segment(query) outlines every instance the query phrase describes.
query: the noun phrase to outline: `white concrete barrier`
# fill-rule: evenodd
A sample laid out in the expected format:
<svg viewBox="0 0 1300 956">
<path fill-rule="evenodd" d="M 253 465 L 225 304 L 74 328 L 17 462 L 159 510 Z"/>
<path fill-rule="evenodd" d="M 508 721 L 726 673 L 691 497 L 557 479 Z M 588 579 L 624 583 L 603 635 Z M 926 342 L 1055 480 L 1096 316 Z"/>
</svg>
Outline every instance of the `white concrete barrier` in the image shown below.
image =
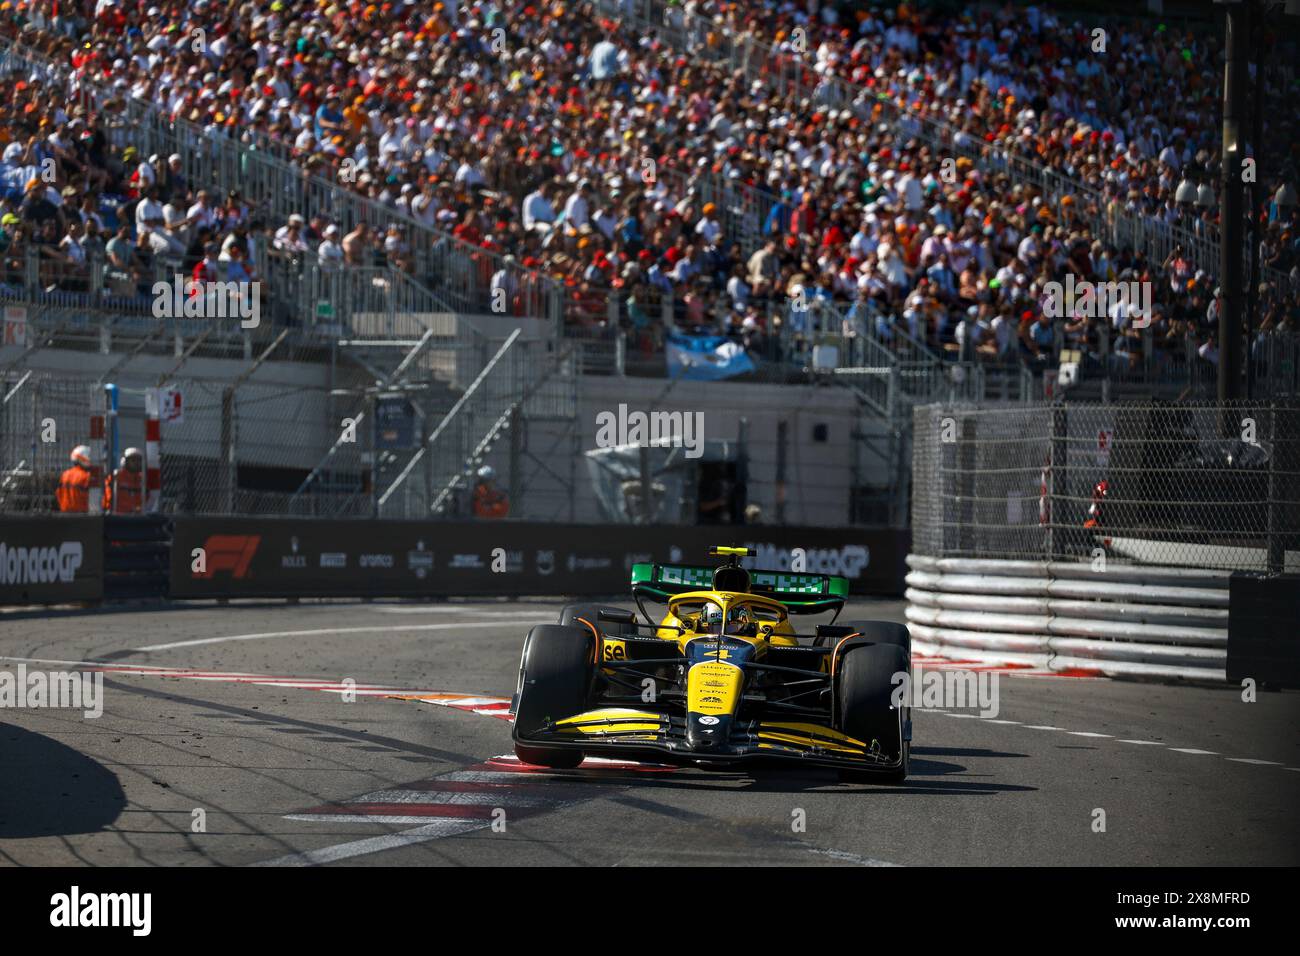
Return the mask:
<svg viewBox="0 0 1300 956">
<path fill-rule="evenodd" d="M 1089 562 L 1043 562 L 984 559 L 934 558 L 909 554 L 905 610 L 915 649 L 920 653 L 991 664 L 1019 664 L 1065 672 L 1081 671 L 1116 676 L 1222 681 L 1226 679 L 1229 571 L 1176 567 L 1146 567 L 1111 563 L 1101 572 Z"/>
</svg>

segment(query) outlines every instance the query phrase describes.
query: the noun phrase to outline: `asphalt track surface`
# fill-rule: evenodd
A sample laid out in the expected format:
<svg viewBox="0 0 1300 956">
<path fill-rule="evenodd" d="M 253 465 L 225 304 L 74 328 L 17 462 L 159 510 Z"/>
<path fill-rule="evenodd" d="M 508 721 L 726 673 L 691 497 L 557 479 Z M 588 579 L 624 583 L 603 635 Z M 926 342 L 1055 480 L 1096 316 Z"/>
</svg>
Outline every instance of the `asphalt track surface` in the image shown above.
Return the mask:
<svg viewBox="0 0 1300 956">
<path fill-rule="evenodd" d="M 522 640 L 530 624 L 555 622 L 561 601 L 480 603 L 195 604 L 162 608 L 0 614 L 0 672 L 106 664 L 104 714 L 92 720 L 68 709 L 0 709 L 0 864 L 5 865 L 1011 865 L 1294 865 L 1300 862 L 1300 694 L 1268 692 L 1245 704 L 1239 690 L 1081 679 L 999 675 L 999 715 L 985 720 L 967 711 L 915 712 L 912 775 L 903 786 L 841 784 L 831 771 L 783 769 L 734 774 L 592 763 L 570 772 L 531 772 L 511 759 L 510 724 L 499 715 L 514 686 Z M 901 602 L 851 605 L 844 617 L 902 620 Z"/>
</svg>

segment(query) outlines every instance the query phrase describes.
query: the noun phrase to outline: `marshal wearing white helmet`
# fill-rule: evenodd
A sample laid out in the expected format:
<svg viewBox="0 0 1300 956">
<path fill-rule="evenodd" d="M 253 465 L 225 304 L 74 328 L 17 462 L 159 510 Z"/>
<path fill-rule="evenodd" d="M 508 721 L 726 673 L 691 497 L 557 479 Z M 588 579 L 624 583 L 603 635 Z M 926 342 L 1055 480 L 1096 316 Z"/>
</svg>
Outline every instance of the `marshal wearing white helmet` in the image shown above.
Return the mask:
<svg viewBox="0 0 1300 956">
<path fill-rule="evenodd" d="M 62 474 L 55 494 L 60 513 L 85 513 L 89 511 L 90 495 L 93 480 L 92 471 L 92 449 L 85 444 L 74 447 L 70 456 L 72 464 Z"/>
<path fill-rule="evenodd" d="M 509 497 L 495 486 L 495 471 L 490 465 L 484 465 L 477 470 L 472 500 L 473 514 L 479 518 L 503 518 L 509 514 Z"/>
<path fill-rule="evenodd" d="M 143 454 L 139 448 L 129 447 L 124 451 L 119 468 L 106 479 L 104 496 L 105 510 L 110 513 L 140 513 L 143 509 L 144 475 L 144 463 Z"/>
</svg>

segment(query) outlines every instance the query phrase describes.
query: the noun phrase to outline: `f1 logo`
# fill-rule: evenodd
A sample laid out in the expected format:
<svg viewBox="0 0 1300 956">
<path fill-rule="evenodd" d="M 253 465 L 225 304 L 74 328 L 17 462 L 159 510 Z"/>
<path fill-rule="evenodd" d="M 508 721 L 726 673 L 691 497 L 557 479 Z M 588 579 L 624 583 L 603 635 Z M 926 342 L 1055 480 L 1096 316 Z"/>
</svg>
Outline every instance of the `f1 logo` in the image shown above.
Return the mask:
<svg viewBox="0 0 1300 956">
<path fill-rule="evenodd" d="M 204 546 L 206 554 L 206 571 L 192 573 L 194 578 L 206 579 L 214 576 L 215 572 L 221 570 L 230 572 L 233 578 L 238 579 L 244 578 L 260 543 L 260 535 L 230 535 L 217 534 L 207 537 Z"/>
</svg>

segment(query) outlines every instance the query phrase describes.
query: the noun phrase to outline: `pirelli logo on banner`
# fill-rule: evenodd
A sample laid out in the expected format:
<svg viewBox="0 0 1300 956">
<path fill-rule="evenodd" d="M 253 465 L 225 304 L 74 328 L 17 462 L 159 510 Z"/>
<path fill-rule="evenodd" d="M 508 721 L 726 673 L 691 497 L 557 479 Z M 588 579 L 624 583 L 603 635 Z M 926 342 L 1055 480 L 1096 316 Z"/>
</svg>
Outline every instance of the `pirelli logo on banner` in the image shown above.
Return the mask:
<svg viewBox="0 0 1300 956">
<path fill-rule="evenodd" d="M 245 578 L 252 560 L 258 549 L 261 539 L 261 535 L 215 534 L 207 537 L 203 546 L 204 565 L 202 570 L 192 570 L 192 577 L 200 579 L 212 579 L 217 572 L 228 572 L 232 578 L 239 579 Z"/>
</svg>

